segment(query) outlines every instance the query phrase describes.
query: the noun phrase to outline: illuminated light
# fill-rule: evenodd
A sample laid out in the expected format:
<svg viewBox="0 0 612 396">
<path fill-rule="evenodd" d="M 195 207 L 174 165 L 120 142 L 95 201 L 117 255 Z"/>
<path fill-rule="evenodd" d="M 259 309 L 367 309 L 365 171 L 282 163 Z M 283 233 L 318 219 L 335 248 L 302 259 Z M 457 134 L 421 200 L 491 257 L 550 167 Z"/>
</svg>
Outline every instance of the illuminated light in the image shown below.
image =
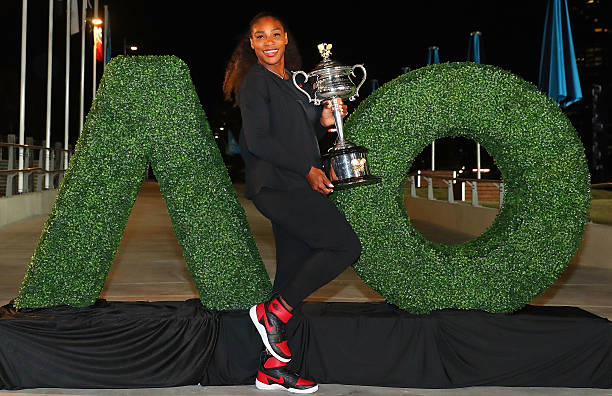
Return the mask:
<svg viewBox="0 0 612 396">
<path fill-rule="evenodd" d="M 463 169 L 460 169 L 462 170 L 459 170 L 458 174 L 459 172 L 459 174 L 463 173 Z"/>
<path fill-rule="evenodd" d="M 136 46 L 130 46 L 130 50 L 135 51 L 139 50 L 138 49 L 138 47 Z"/>
<path fill-rule="evenodd" d="M 490 172 L 490 169 L 486 168 L 482 169 L 480 169 L 480 173 L 486 173 Z M 474 173 L 476 173 L 479 171 L 476 169 L 472 169 L 473 174 Z"/>
<path fill-rule="evenodd" d="M 604 30 L 601 28 L 595 28 L 594 31 L 597 32 L 601 32 Z"/>
<path fill-rule="evenodd" d="M 219 130 L 223 131 L 224 129 L 224 127 L 220 127 Z"/>
<path fill-rule="evenodd" d="M 93 18 L 91 22 L 92 22 L 93 25 L 98 26 L 103 24 L 103 20 L 99 18 Z"/>
</svg>

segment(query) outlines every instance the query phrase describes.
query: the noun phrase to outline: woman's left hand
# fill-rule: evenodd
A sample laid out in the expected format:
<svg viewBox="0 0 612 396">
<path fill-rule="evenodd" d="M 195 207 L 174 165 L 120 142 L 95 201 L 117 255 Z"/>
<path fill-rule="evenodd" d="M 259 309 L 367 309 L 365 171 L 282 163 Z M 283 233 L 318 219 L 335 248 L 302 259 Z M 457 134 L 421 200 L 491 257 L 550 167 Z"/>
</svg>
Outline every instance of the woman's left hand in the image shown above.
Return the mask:
<svg viewBox="0 0 612 396">
<path fill-rule="evenodd" d="M 324 101 L 324 106 L 321 115 L 320 122 L 322 126 L 327 127 L 331 126 L 335 124 L 333 113 L 333 106 L 331 100 Z M 347 113 L 347 105 L 343 103 L 341 98 L 337 98 L 339 99 L 335 99 L 337 103 L 340 108 L 341 115 L 344 119 Z"/>
</svg>

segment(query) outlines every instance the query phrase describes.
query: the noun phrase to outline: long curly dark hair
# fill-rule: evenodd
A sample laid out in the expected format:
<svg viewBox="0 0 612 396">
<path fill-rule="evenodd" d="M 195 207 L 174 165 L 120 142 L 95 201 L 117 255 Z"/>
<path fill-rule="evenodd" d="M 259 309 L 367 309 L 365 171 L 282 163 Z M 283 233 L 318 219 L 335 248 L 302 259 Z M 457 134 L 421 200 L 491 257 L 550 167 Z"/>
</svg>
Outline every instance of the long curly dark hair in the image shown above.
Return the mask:
<svg viewBox="0 0 612 396">
<path fill-rule="evenodd" d="M 290 70 L 299 70 L 301 67 L 302 60 L 295 40 L 283 19 L 269 12 L 260 12 L 252 18 L 248 26 L 248 30 L 243 34 L 228 63 L 225 72 L 225 76 L 223 84 L 223 92 L 226 100 L 232 102 L 237 106 L 236 100 L 244 74 L 258 61 L 256 56 L 250 45 L 250 38 L 253 25 L 260 19 L 266 17 L 272 17 L 280 22 L 288 36 L 288 42 L 285 52 L 285 67 Z"/>
</svg>

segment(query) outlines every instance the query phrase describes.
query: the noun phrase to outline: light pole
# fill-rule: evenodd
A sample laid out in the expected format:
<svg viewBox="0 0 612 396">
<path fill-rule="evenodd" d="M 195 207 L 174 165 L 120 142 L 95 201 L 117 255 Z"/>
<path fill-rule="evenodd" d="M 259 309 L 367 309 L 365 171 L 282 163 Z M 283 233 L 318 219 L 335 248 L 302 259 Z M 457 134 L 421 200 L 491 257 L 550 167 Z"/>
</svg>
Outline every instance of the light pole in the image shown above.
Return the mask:
<svg viewBox="0 0 612 396">
<path fill-rule="evenodd" d="M 123 53 L 126 57 L 129 53 L 130 55 L 134 52 L 138 51 L 138 47 L 136 45 L 132 44 L 128 45 L 127 42 L 126 38 L 124 36 L 123 41 Z"/>
<path fill-rule="evenodd" d="M 49 172 L 50 168 L 50 157 L 51 153 L 50 146 L 51 120 L 51 104 L 52 82 L 52 63 L 53 41 L 53 0 L 49 0 L 48 32 L 47 82 L 47 91 L 46 114 L 45 161 L 44 170 L 45 168 L 45 189 L 49 189 L 51 182 L 51 176 Z"/>
<path fill-rule="evenodd" d="M 79 124 L 79 137 L 82 132 L 84 123 L 84 96 L 85 74 L 85 44 L 86 18 L 87 0 L 82 0 L 82 8 L 81 31 L 81 58 L 80 73 L 81 71 L 80 80 L 80 101 Z"/>
</svg>

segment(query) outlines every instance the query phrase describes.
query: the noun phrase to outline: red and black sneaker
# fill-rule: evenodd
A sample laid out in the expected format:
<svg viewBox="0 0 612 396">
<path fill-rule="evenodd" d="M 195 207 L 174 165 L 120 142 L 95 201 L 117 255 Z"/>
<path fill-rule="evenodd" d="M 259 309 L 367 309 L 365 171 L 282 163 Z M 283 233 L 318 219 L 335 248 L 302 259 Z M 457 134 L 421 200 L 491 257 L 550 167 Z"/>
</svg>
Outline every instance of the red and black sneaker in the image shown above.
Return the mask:
<svg viewBox="0 0 612 396">
<path fill-rule="evenodd" d="M 255 384 L 257 389 L 266 390 L 286 390 L 292 393 L 315 393 L 318 389 L 318 385 L 312 381 L 301 378 L 298 374 L 287 369 L 287 363 L 282 362 L 273 356 L 268 355 L 261 361 Z"/>
<path fill-rule="evenodd" d="M 292 315 L 276 297 L 267 303 L 260 303 L 250 308 L 249 314 L 252 321 L 259 333 L 266 348 L 274 357 L 282 362 L 289 362 L 292 358 L 285 336 L 285 324 L 291 319 Z"/>
</svg>

